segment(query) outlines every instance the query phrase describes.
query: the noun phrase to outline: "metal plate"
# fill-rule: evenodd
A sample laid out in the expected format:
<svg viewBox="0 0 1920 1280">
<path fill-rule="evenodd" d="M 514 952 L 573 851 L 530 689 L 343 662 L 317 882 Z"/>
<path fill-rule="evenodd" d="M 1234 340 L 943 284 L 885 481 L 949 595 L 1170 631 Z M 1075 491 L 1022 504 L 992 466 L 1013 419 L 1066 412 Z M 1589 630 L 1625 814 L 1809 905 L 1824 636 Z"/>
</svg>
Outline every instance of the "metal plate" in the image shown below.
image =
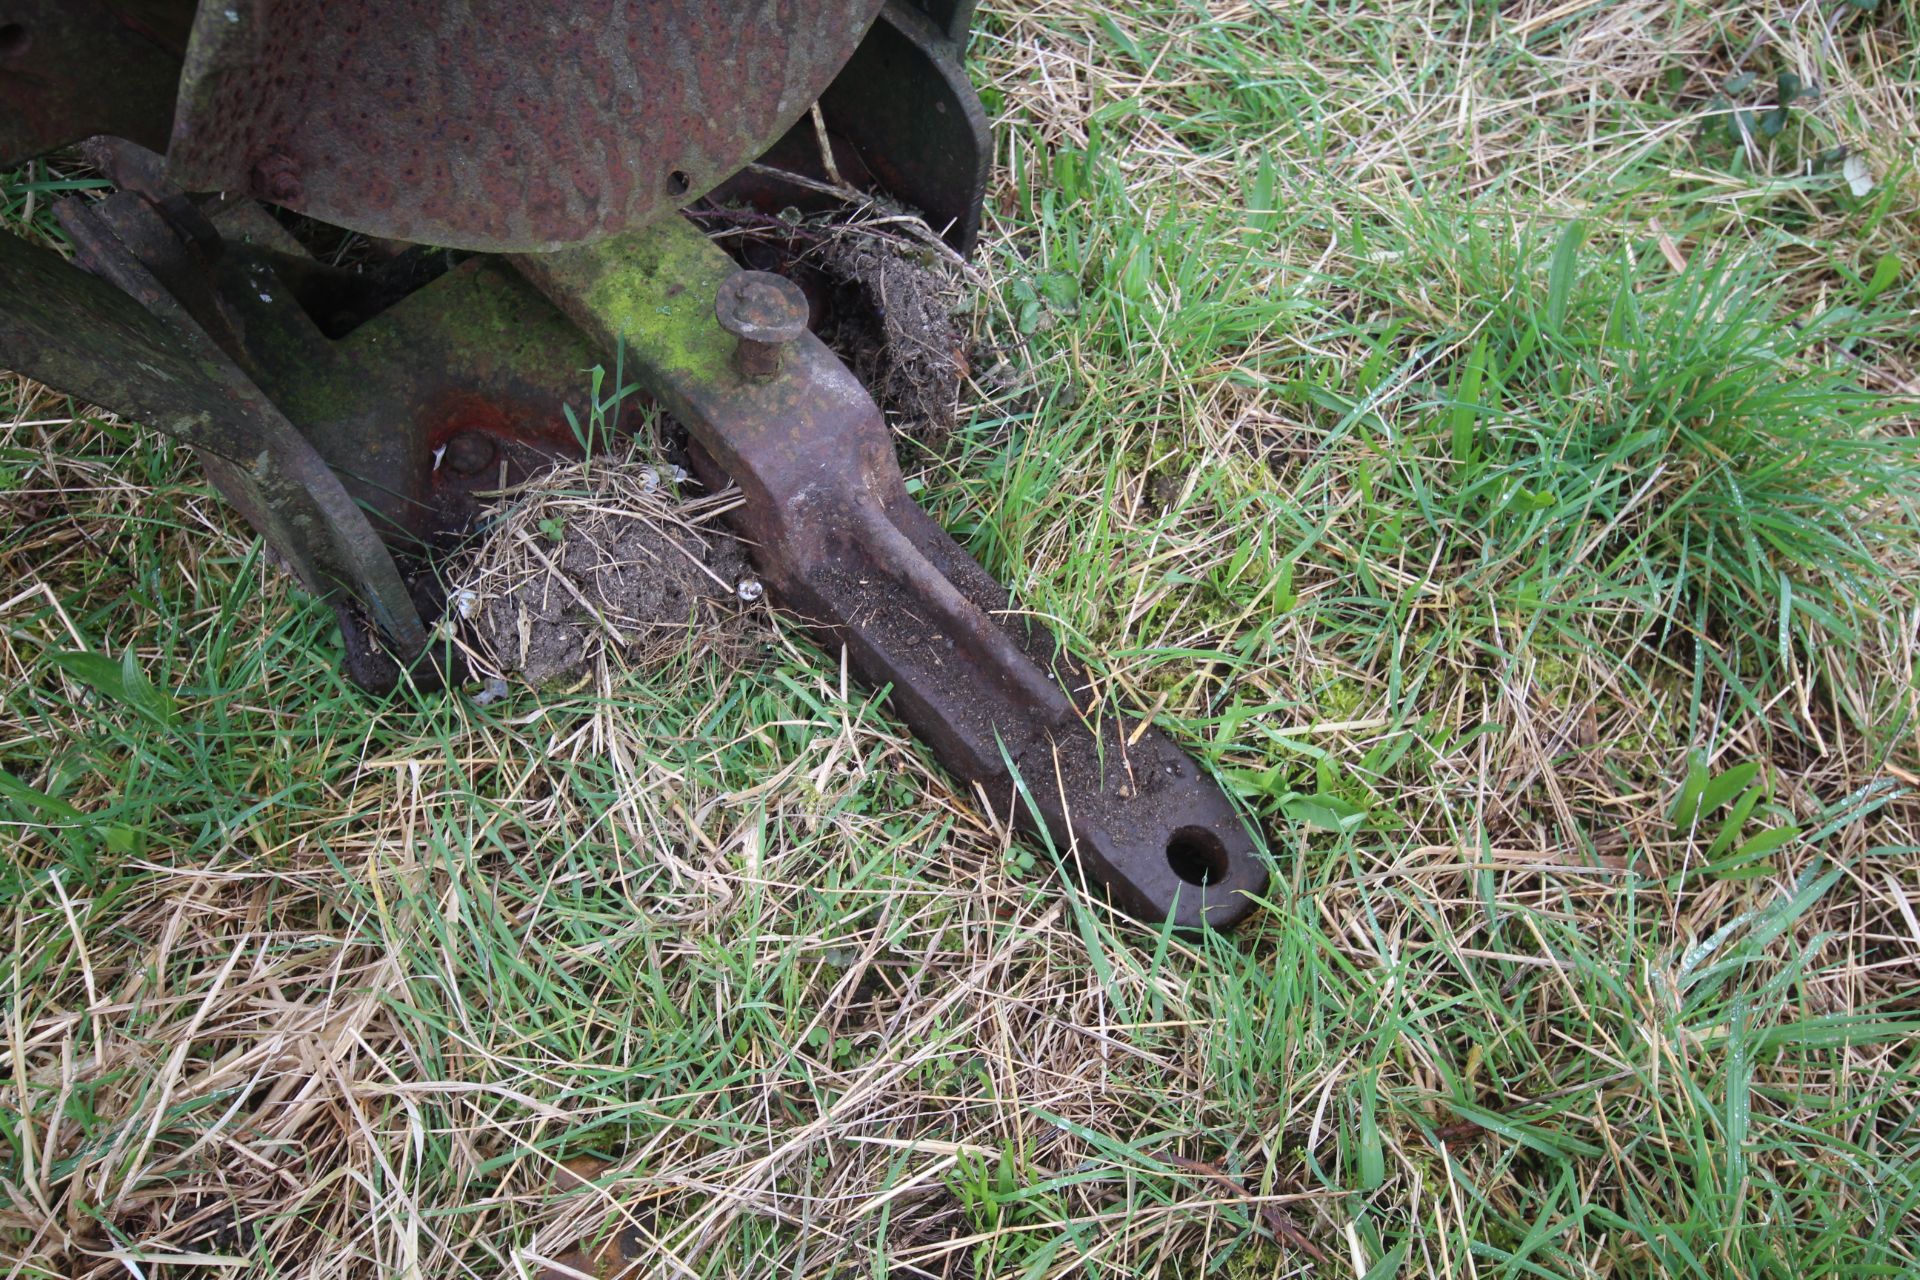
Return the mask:
<svg viewBox="0 0 1920 1280">
<path fill-rule="evenodd" d="M 399 653 L 411 656 L 425 647 L 425 632 L 388 553 L 335 474 L 278 410 L 191 322 L 92 205 L 64 205 L 66 229 L 109 280 L 87 273 L 51 252 L 0 232 L 0 348 L 10 366 L 82 399 L 122 411 L 192 446 L 246 514 L 315 591 L 342 588 L 369 607 L 377 626 Z"/>
<path fill-rule="evenodd" d="M 971 253 L 978 236 L 992 151 L 991 132 L 981 104 L 960 61 L 960 48 L 917 10 L 894 0 L 845 68 L 820 99 L 828 127 L 852 140 L 866 168 L 884 189 L 922 211 L 930 225 L 965 255 Z M 962 5 L 963 13 L 947 15 L 951 21 L 968 21 L 971 5 Z"/>
<path fill-rule="evenodd" d="M 0 0 L 0 167 L 7 167 L 95 134 L 113 134 L 156 147 L 164 146 L 195 0 Z"/>
<path fill-rule="evenodd" d="M 171 177 L 183 189 L 242 191 L 334 224 L 382 237 L 490 251 L 538 251 L 599 240 L 689 202 L 760 154 L 802 115 L 852 55 L 880 8 L 881 0 L 587 0 L 555 7 L 495 0 L 230 0 L 202 6 L 195 21 L 168 158 Z"/>
</svg>

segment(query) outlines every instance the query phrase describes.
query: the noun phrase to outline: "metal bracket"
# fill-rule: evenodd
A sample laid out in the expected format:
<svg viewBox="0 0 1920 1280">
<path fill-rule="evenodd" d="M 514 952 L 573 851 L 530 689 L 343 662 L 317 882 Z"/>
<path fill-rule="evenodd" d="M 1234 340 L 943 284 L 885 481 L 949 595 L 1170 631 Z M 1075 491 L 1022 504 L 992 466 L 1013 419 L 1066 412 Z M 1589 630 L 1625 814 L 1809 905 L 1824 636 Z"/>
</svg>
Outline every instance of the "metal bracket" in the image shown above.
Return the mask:
<svg viewBox="0 0 1920 1280">
<path fill-rule="evenodd" d="M 716 318 L 716 300 L 739 292 L 736 264 L 687 222 L 675 218 L 595 246 L 514 258 L 515 265 L 575 321 L 609 347 L 620 341 L 648 387 L 691 430 L 695 461 L 710 484 L 734 482 L 747 498 L 733 517 L 774 597 L 846 649 L 864 681 L 888 688 L 899 712 L 946 766 L 1031 831 L 1042 831 L 1122 908 L 1137 917 L 1187 927 L 1232 925 L 1251 911 L 1269 879 L 1239 816 L 1220 789 L 1165 735 L 1147 725 L 1126 725 L 1115 707 L 1075 703 L 1087 685 L 1047 631 L 1026 621 L 1007 593 L 908 497 L 882 414 L 852 373 L 810 332 L 788 341 L 775 373 L 742 373 L 736 363 L 736 340 Z"/>
<path fill-rule="evenodd" d="M 9 235 L 0 235 L 0 353 L 8 365 L 63 390 L 136 418 L 193 446 L 209 477 L 311 590 L 372 624 L 343 625 L 350 675 L 364 687 L 383 692 L 427 649 L 427 627 L 441 604 L 432 575 L 413 572 L 466 536 L 479 509 L 476 492 L 518 482 L 578 448 L 562 409 L 600 358 L 598 349 L 523 280 L 495 258 L 469 260 L 395 302 L 388 289 L 308 259 L 273 220 L 249 202 L 197 204 L 166 184 L 155 155 L 125 142 L 102 143 L 92 153 L 123 190 L 100 201 L 71 199 L 56 208 L 81 266 Z M 431 686 L 447 674 L 421 666 L 415 678 Z"/>
<path fill-rule="evenodd" d="M 397 651 L 411 657 L 426 647 L 425 630 L 389 554 L 332 470 L 266 396 L 192 324 L 177 316 L 178 305 L 129 252 L 111 249 L 104 233 L 96 243 L 97 262 L 112 273 L 112 283 L 79 271 L 52 252 L 0 234 L 0 345 L 10 364 L 84 399 L 126 412 L 193 447 L 229 497 L 286 557 L 309 588 L 325 595 L 342 589 L 371 609 L 374 622 Z"/>
</svg>

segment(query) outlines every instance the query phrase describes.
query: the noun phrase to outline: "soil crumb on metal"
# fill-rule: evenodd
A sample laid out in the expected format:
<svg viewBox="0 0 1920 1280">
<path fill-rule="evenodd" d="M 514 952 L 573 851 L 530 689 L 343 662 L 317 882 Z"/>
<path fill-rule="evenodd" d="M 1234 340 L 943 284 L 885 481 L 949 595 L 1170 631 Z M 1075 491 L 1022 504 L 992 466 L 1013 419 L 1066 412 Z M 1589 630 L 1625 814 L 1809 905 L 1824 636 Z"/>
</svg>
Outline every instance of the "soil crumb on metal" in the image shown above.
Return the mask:
<svg viewBox="0 0 1920 1280">
<path fill-rule="evenodd" d="M 680 495 L 684 472 L 645 459 L 605 457 L 562 467 L 503 494 L 486 515 L 479 549 L 450 585 L 448 614 L 476 672 L 498 679 L 511 675 L 540 688 L 570 688 L 587 679 L 603 661 L 630 667 L 654 668 L 683 653 L 719 650 L 733 657 L 742 647 L 760 591 L 742 545 L 713 522 L 739 500 L 735 493 L 689 499 Z"/>
</svg>

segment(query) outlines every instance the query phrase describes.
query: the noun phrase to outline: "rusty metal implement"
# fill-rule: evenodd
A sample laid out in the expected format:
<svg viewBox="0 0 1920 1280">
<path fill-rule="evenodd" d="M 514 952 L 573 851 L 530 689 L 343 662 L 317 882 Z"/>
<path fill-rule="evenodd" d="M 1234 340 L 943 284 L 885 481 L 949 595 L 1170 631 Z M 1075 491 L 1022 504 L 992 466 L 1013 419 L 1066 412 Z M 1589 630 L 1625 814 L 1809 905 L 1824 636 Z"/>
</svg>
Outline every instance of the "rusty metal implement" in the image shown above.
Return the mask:
<svg viewBox="0 0 1920 1280">
<path fill-rule="evenodd" d="M 369 688 L 458 677 L 432 664 L 433 560 L 470 531 L 477 490 L 513 482 L 574 447 L 558 412 L 577 373 L 620 346 L 646 391 L 690 431 L 689 460 L 709 486 L 736 485 L 745 498 L 732 517 L 776 603 L 803 619 L 891 703 L 946 768 L 1134 916 L 1188 928 L 1230 926 L 1253 910 L 1268 875 L 1240 815 L 1214 781 L 1163 733 L 1108 702 L 1061 646 L 907 494 L 882 412 L 852 372 L 810 331 L 807 294 L 782 274 L 744 270 L 676 210 L 700 196 L 804 205 L 828 178 L 861 182 L 923 209 L 958 250 L 976 236 L 988 148 L 983 115 L 958 62 L 972 16 L 967 0 L 583 0 L 547 7 L 488 0 L 220 0 L 0 0 L 0 165 L 97 133 L 86 154 L 119 191 L 58 208 L 75 260 L 0 235 L 0 363 L 152 424 L 195 448 L 211 478 L 310 586 L 341 610 L 352 675 Z M 383 238 L 485 253 L 460 259 L 394 245 L 386 267 L 352 273 L 312 259 L 270 205 Z M 93 48 L 126 72 L 92 93 L 75 84 Z M 829 148 L 846 174 L 805 172 Z"/>
<path fill-rule="evenodd" d="M 791 296 L 787 324 L 778 323 L 779 290 L 755 281 L 686 221 L 671 219 L 591 247 L 516 258 L 517 267 L 604 345 L 621 340 L 648 386 L 694 435 L 696 464 L 713 482 L 731 480 L 747 498 L 734 519 L 774 597 L 844 646 L 865 681 L 890 687 L 894 705 L 950 771 L 981 786 L 1032 830 L 1044 826 L 1058 848 L 1132 914 L 1188 926 L 1237 920 L 1267 879 L 1239 817 L 1219 790 L 1162 732 L 1123 722 L 1111 707 L 1077 705 L 1068 690 L 1081 683 L 1047 631 L 1022 621 L 1007 593 L 908 497 L 882 414 L 851 372 L 804 326 L 805 299 Z M 779 370 L 769 372 L 758 355 L 744 372 L 737 345 L 789 334 Z M 749 337 L 719 319 L 758 289 L 769 293 Z M 1025 796 L 1015 801 L 1015 771 L 1025 783 Z"/>
</svg>

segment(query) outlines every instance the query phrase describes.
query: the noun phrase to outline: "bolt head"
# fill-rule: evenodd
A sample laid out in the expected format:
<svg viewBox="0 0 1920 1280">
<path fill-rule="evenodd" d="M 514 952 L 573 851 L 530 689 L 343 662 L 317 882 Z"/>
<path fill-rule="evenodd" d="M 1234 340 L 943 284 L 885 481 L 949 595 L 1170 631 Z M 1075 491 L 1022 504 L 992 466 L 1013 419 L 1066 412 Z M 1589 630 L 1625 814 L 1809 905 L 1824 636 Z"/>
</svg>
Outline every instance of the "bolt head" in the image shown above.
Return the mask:
<svg viewBox="0 0 1920 1280">
<path fill-rule="evenodd" d="M 483 432 L 469 430 L 460 432 L 447 440 L 443 463 L 456 475 L 469 476 L 477 474 L 494 462 L 498 453 L 497 445 L 491 436 Z"/>
<path fill-rule="evenodd" d="M 258 195 L 279 204 L 298 200 L 305 191 L 298 163 L 289 156 L 279 152 L 271 152 L 256 162 L 253 171 L 253 188 Z"/>
<path fill-rule="evenodd" d="M 809 311 L 806 295 L 794 281 L 772 273 L 742 270 L 727 278 L 719 288 L 715 306 L 716 317 L 723 330 L 743 341 L 775 345 L 790 343 L 806 330 Z"/>
</svg>

